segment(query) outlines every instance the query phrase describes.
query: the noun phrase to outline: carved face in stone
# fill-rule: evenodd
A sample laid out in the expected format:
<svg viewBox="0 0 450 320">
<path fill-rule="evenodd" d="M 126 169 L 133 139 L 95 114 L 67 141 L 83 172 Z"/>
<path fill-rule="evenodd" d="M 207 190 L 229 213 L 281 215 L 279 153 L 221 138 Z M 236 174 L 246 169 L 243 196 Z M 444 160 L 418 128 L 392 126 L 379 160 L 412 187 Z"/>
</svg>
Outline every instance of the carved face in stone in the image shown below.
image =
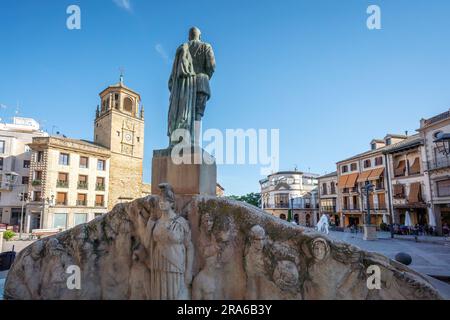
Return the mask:
<svg viewBox="0 0 450 320">
<path fill-rule="evenodd" d="M 261 226 L 257 225 L 256 225 L 252 227 L 250 231 L 250 235 L 251 245 L 254 249 L 261 250 L 264 248 L 266 236 L 265 231 Z"/>
<path fill-rule="evenodd" d="M 286 260 L 284 261 L 279 261 L 274 271 L 273 278 L 277 286 L 283 289 L 287 289 L 295 287 L 298 283 L 299 277 L 297 266 L 291 261 Z"/>
<path fill-rule="evenodd" d="M 160 210 L 165 212 L 169 211 L 172 207 L 172 203 L 166 200 L 162 199 L 159 202 L 159 206 Z"/>
<path fill-rule="evenodd" d="M 214 222 L 211 215 L 208 212 L 201 217 L 201 225 L 204 230 L 209 233 L 212 231 L 213 226 Z"/>
<path fill-rule="evenodd" d="M 312 243 L 312 253 L 315 259 L 320 261 L 325 259 L 327 256 L 329 251 L 329 247 L 325 239 L 320 238 L 316 238 Z"/>
</svg>

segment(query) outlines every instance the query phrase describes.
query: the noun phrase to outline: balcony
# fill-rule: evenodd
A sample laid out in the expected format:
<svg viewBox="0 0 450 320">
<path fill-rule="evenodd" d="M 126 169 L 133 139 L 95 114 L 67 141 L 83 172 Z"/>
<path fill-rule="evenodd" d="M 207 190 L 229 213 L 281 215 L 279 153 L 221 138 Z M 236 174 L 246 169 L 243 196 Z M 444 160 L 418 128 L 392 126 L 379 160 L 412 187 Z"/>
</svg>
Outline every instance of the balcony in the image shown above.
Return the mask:
<svg viewBox="0 0 450 320">
<path fill-rule="evenodd" d="M 42 184 L 42 180 L 38 179 L 34 179 L 31 184 L 33 185 L 31 186 L 41 186 Z"/>
<path fill-rule="evenodd" d="M 56 186 L 59 188 L 68 188 L 68 186 L 69 184 L 67 180 L 57 180 Z"/>
<path fill-rule="evenodd" d="M 96 190 L 99 191 L 105 191 L 105 184 L 96 184 Z"/>
<path fill-rule="evenodd" d="M 79 181 L 77 187 L 78 185 L 78 189 L 82 189 L 87 190 L 88 188 L 88 184 L 87 182 Z"/>
<path fill-rule="evenodd" d="M 433 159 L 434 160 L 428 161 L 428 170 L 434 170 L 439 169 L 450 168 L 450 157 L 441 156 L 441 157 Z"/>
<path fill-rule="evenodd" d="M 97 207 L 103 207 L 104 205 L 104 203 L 103 202 L 99 203 L 101 202 L 96 202 L 95 205 Z"/>
<path fill-rule="evenodd" d="M 76 204 L 78 205 L 76 206 L 85 206 L 87 205 L 87 201 L 85 200 L 77 200 Z"/>
<path fill-rule="evenodd" d="M 0 182 L 0 191 L 11 191 L 13 190 L 13 186 L 12 183 L 8 182 Z"/>
<path fill-rule="evenodd" d="M 322 212 L 331 213 L 336 213 L 336 206 L 322 206 L 321 209 Z"/>
<path fill-rule="evenodd" d="M 67 205 L 67 201 L 56 201 L 56 205 L 61 206 L 66 206 Z"/>
</svg>

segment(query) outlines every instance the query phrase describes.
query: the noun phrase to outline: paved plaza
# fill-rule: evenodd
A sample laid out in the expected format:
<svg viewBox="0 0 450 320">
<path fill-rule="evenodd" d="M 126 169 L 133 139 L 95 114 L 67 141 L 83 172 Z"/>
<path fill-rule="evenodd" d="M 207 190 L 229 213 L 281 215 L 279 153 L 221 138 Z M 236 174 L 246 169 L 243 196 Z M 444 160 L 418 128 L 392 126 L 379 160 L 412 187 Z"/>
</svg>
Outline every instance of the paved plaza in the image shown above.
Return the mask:
<svg viewBox="0 0 450 320">
<path fill-rule="evenodd" d="M 380 253 L 394 260 L 396 254 L 400 252 L 408 253 L 412 258 L 411 268 L 422 273 L 433 276 L 450 277 L 450 243 L 442 241 L 440 245 L 437 237 L 435 243 L 427 242 L 421 242 L 420 237 L 418 238 L 419 242 L 413 241 L 413 237 L 404 239 L 395 238 L 391 240 L 390 233 L 382 232 L 378 232 L 378 240 L 374 241 L 366 241 L 362 239 L 362 233 L 355 234 L 348 232 L 337 232 L 331 231 L 329 235 L 332 238 L 350 243 L 363 249 L 369 251 Z"/>
</svg>

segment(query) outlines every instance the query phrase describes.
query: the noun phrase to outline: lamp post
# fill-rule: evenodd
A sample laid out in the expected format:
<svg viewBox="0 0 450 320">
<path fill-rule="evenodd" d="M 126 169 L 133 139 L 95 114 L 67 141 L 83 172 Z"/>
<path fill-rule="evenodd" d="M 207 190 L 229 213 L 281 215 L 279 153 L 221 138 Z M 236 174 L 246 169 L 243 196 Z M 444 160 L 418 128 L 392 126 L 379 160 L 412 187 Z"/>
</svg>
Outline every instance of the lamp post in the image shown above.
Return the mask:
<svg viewBox="0 0 450 320">
<path fill-rule="evenodd" d="M 375 240 L 377 239 L 376 230 L 376 226 L 371 224 L 370 203 L 370 193 L 373 189 L 374 185 L 368 181 L 367 181 L 364 187 L 363 186 L 366 195 L 366 199 L 367 211 L 366 222 L 364 225 L 364 231 L 363 240 Z"/>
<path fill-rule="evenodd" d="M 450 153 L 450 133 L 439 133 L 436 137 L 436 138 L 433 142 L 435 143 L 436 147 L 439 152 L 447 157 Z"/>
</svg>

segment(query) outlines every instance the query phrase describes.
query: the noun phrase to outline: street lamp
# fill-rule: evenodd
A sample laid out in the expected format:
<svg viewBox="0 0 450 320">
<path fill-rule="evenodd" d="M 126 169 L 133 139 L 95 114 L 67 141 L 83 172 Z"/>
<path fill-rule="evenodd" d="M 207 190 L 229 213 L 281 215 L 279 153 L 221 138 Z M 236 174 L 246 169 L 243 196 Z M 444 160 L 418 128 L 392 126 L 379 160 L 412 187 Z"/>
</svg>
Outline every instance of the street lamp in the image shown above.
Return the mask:
<svg viewBox="0 0 450 320">
<path fill-rule="evenodd" d="M 367 181 L 364 187 L 363 188 L 366 192 L 366 196 L 367 214 L 366 223 L 364 226 L 364 233 L 363 240 L 377 240 L 376 227 L 375 225 L 371 225 L 370 204 L 370 199 L 369 201 L 370 193 L 374 187 L 374 185 L 368 181 Z"/>
<path fill-rule="evenodd" d="M 436 139 L 432 142 L 434 142 L 439 152 L 447 157 L 450 153 L 450 133 L 439 133 L 436 135 Z"/>
</svg>

